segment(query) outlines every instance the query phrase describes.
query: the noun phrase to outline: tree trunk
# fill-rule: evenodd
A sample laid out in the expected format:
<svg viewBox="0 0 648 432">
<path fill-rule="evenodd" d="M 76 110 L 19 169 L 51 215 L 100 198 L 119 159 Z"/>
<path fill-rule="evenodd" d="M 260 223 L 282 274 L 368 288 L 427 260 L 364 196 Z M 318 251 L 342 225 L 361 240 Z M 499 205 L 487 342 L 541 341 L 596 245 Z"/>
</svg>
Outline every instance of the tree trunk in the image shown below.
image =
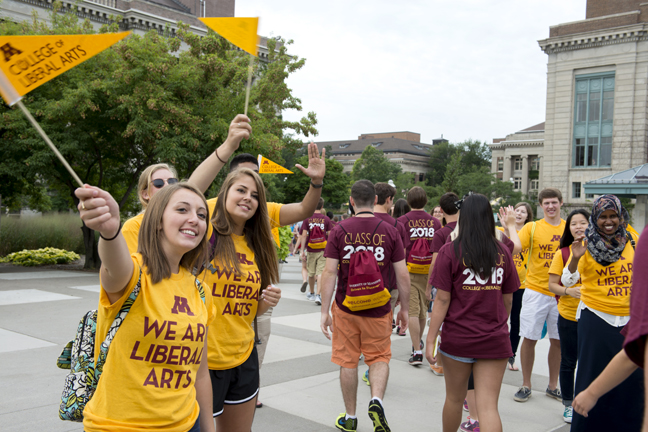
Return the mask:
<svg viewBox="0 0 648 432">
<path fill-rule="evenodd" d="M 95 234 L 94 230 L 89 229 L 84 223 L 82 228 L 85 250 L 85 260 L 84 269 L 97 269 L 100 267 L 101 263 L 98 252 L 98 246 L 97 242 L 95 238 Z"/>
</svg>

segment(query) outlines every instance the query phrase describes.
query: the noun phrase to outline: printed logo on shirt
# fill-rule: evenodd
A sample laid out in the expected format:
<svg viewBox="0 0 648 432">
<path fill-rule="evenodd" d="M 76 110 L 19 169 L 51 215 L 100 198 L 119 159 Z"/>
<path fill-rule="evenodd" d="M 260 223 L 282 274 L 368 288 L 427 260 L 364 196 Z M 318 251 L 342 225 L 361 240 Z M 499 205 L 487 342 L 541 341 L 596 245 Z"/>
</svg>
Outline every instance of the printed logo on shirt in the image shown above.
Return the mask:
<svg viewBox="0 0 648 432">
<path fill-rule="evenodd" d="M 553 235 L 552 240 L 550 241 L 555 242 L 560 242 L 561 238 L 561 235 Z"/>
<path fill-rule="evenodd" d="M 171 310 L 171 313 L 176 314 L 180 313 L 184 313 L 190 316 L 194 316 L 194 314 L 191 310 L 188 304 L 188 300 L 187 299 L 183 297 L 175 296 L 174 305 Z"/>
<path fill-rule="evenodd" d="M 504 264 L 504 256 L 499 253 L 499 260 L 494 268 L 492 269 L 490 277 L 482 278 L 481 275 L 475 273 L 472 269 L 465 268 L 462 274 L 467 276 L 463 283 L 462 289 L 469 291 L 476 291 L 501 290 L 501 286 L 503 281 L 504 268 L 500 267 Z"/>
<path fill-rule="evenodd" d="M 252 265 L 255 263 L 246 259 L 246 254 L 242 254 L 237 252 L 236 254 L 239 260 L 240 264 L 248 265 Z"/>
<path fill-rule="evenodd" d="M 180 366 L 200 363 L 202 358 L 204 338 L 206 333 L 205 325 L 199 323 L 193 324 L 189 323 L 184 331 L 178 328 L 178 322 L 163 320 L 161 324 L 156 320 L 151 321 L 148 317 L 144 317 L 144 327 L 143 336 L 146 337 L 150 332 L 155 335 L 155 342 L 146 347 L 147 341 L 136 340 L 129 357 L 131 360 L 149 362 L 154 364 Z M 147 376 L 142 385 L 170 389 L 187 388 L 192 382 L 191 370 L 171 369 L 163 367 L 153 367 Z M 167 341 L 172 341 L 177 343 L 186 341 L 203 342 L 193 349 L 185 343 L 184 345 L 169 345 Z M 182 334 L 182 338 L 177 338 Z"/>
<path fill-rule="evenodd" d="M 251 284 L 260 284 L 260 273 L 257 271 L 253 272 L 248 272 L 246 276 L 240 275 L 233 271 L 220 270 L 220 266 L 215 269 L 219 279 L 224 279 L 237 283 L 226 283 L 222 284 L 222 290 L 217 292 L 218 282 L 213 283 L 212 293 L 213 297 L 220 297 L 235 300 L 226 303 L 222 311 L 222 315 L 231 315 L 246 316 L 250 315 L 253 306 L 253 302 L 258 302 L 259 290 L 252 287 Z"/>
<path fill-rule="evenodd" d="M 539 243 L 538 245 L 540 250 L 538 254 L 538 258 L 545 261 L 543 267 L 550 268 L 551 261 L 552 261 L 555 254 L 555 245 L 551 243 L 547 244 L 543 244 Z M 561 236 L 558 236 L 559 241 Z"/>
<path fill-rule="evenodd" d="M 373 234 L 366 232 L 360 233 L 349 233 L 345 234 L 344 241 L 346 245 L 343 249 L 345 253 L 342 258 L 342 264 L 349 264 L 351 255 L 355 252 L 360 251 L 367 250 L 373 253 L 379 266 L 384 266 L 385 253 L 383 245 L 385 242 L 385 234 Z"/>
<path fill-rule="evenodd" d="M 597 286 L 605 287 L 610 286 L 607 296 L 627 296 L 631 293 L 632 277 L 632 273 L 633 263 L 628 263 L 626 264 L 622 264 L 618 274 L 614 267 L 606 267 L 595 272 L 599 275 L 597 282 Z"/>
</svg>

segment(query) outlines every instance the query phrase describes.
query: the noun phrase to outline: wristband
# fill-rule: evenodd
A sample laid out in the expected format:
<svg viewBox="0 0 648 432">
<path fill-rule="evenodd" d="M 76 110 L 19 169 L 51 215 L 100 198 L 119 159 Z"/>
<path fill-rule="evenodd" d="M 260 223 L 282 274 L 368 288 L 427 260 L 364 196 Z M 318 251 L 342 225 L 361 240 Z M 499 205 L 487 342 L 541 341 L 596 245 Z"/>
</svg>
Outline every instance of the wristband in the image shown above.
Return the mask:
<svg viewBox="0 0 648 432">
<path fill-rule="evenodd" d="M 219 161 L 225 165 L 227 164 L 227 162 L 222 160 L 218 154 L 216 149 L 214 152 Z"/>
<path fill-rule="evenodd" d="M 314 184 L 312 180 L 311 179 L 310 185 L 314 188 L 322 188 L 323 186 L 323 181 L 322 183 L 318 185 Z"/>
<path fill-rule="evenodd" d="M 105 238 L 100 232 L 100 238 L 106 241 L 111 241 L 113 240 L 120 234 L 122 225 L 121 226 L 121 222 L 118 230 L 116 234 L 111 238 Z"/>
<path fill-rule="evenodd" d="M 567 287 L 565 287 L 565 295 L 569 295 L 567 293 Z"/>
</svg>

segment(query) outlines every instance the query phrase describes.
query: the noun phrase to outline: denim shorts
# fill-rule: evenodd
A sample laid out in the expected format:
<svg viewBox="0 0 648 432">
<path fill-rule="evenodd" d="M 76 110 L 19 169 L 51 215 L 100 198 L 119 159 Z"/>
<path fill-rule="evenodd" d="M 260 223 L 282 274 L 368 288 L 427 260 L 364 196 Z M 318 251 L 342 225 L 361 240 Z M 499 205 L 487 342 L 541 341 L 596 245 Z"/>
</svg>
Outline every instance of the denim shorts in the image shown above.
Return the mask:
<svg viewBox="0 0 648 432">
<path fill-rule="evenodd" d="M 461 357 L 448 354 L 448 353 L 443 352 L 439 347 L 438 352 L 444 355 L 444 356 L 463 363 L 467 363 L 471 364 L 472 363 L 476 363 L 478 359 L 474 358 Z"/>
</svg>

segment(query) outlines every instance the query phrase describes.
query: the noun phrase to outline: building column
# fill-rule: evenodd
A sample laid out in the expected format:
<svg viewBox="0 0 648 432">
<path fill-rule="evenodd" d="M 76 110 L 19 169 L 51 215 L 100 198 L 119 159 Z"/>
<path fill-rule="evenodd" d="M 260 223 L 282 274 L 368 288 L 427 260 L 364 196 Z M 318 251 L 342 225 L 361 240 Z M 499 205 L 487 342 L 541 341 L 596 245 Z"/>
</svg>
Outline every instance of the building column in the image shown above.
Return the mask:
<svg viewBox="0 0 648 432">
<path fill-rule="evenodd" d="M 498 157 L 492 157 L 491 166 L 491 173 L 496 174 L 498 173 L 497 165 Z"/>
<path fill-rule="evenodd" d="M 521 191 L 524 195 L 528 195 L 529 183 L 529 172 L 528 155 L 523 155 L 522 158 L 522 184 Z"/>
<path fill-rule="evenodd" d="M 543 177 L 542 172 L 543 174 L 543 158 L 542 154 L 537 156 L 538 160 L 538 164 L 539 166 L 538 173 L 539 173 L 538 178 L 538 193 L 542 190 L 543 186 L 543 182 L 542 181 Z"/>
<path fill-rule="evenodd" d="M 504 161 L 503 173 L 503 177 L 502 180 L 506 182 L 510 181 L 511 175 L 511 156 L 505 156 Z"/>
<path fill-rule="evenodd" d="M 635 206 L 633 210 L 633 227 L 641 234 L 644 228 L 648 222 L 648 195 L 636 195 L 636 202 Z"/>
</svg>

